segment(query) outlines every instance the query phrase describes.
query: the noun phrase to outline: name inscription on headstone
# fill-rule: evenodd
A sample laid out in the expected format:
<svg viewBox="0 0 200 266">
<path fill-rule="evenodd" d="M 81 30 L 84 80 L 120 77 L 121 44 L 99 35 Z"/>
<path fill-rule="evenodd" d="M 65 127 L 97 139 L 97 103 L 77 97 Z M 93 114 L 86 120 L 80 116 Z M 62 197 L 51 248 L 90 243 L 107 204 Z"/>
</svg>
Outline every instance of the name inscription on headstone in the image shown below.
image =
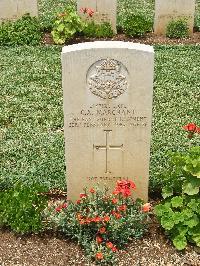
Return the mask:
<svg viewBox="0 0 200 266">
<path fill-rule="evenodd" d="M 137 114 L 137 112 L 133 109 L 131 109 L 127 107 L 123 104 L 119 104 L 115 106 L 111 106 L 108 104 L 104 104 L 98 103 L 100 104 L 94 104 L 87 109 L 83 109 L 79 112 L 81 113 L 71 115 L 69 119 L 68 127 L 73 128 L 73 127 L 86 128 L 99 127 L 99 128 L 103 127 L 107 128 L 112 127 L 146 127 L 148 122 L 148 118 L 145 116 Z"/>
</svg>

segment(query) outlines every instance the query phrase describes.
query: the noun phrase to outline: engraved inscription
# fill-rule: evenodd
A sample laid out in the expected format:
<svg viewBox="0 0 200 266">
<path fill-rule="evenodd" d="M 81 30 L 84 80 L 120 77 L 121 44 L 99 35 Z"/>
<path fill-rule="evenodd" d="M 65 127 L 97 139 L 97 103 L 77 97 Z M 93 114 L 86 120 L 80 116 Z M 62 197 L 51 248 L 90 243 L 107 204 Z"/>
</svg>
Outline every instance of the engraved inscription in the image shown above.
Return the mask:
<svg viewBox="0 0 200 266">
<path fill-rule="evenodd" d="M 145 128 L 148 124 L 148 117 L 143 114 L 138 114 L 136 110 L 131 108 L 127 107 L 123 104 L 114 105 L 110 106 L 109 104 L 94 104 L 84 109 L 80 110 L 80 113 L 74 114 L 70 114 L 70 118 L 69 120 L 68 127 L 73 128 L 98 128 L 123 127 L 127 127 L 138 128 L 136 127 Z"/>
<path fill-rule="evenodd" d="M 127 77 L 128 79 L 128 72 L 124 65 L 123 64 L 116 60 L 107 58 L 107 59 L 100 60 L 93 64 L 89 69 L 87 75 L 87 85 L 90 91 L 95 95 L 103 99 L 113 99 L 118 97 L 126 91 L 128 86 Z"/>
<path fill-rule="evenodd" d="M 108 169 L 108 151 L 112 149 L 116 150 L 120 149 L 121 151 L 123 147 L 123 144 L 119 145 L 109 145 L 108 142 L 108 137 L 110 132 L 112 132 L 112 130 L 104 130 L 104 131 L 106 134 L 106 144 L 104 145 L 93 145 L 93 149 L 100 150 L 105 150 L 105 174 L 108 174 L 112 172 Z"/>
</svg>

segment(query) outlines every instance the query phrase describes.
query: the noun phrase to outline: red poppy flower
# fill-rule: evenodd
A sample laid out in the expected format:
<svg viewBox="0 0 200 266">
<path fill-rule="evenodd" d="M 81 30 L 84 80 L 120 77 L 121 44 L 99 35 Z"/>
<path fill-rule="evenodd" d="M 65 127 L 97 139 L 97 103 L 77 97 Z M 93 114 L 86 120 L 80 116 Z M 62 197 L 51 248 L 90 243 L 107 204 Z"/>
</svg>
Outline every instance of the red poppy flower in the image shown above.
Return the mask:
<svg viewBox="0 0 200 266">
<path fill-rule="evenodd" d="M 81 203 L 81 200 L 77 200 L 76 203 L 79 204 Z"/>
<path fill-rule="evenodd" d="M 99 236 L 96 236 L 96 241 L 98 244 L 102 243 L 103 240 L 104 239 Z"/>
<path fill-rule="evenodd" d="M 91 192 L 92 194 L 95 193 L 95 192 L 94 188 L 91 188 L 90 190 L 90 194 Z"/>
<path fill-rule="evenodd" d="M 101 227 L 99 230 L 100 233 L 102 234 L 106 232 L 106 228 L 105 227 Z"/>
<path fill-rule="evenodd" d="M 147 203 L 143 205 L 142 208 L 142 212 L 149 212 L 151 208 L 151 207 L 150 203 Z"/>
<path fill-rule="evenodd" d="M 95 256 L 97 260 L 102 260 L 103 258 L 103 254 L 100 252 L 96 253 L 96 256 Z"/>
</svg>

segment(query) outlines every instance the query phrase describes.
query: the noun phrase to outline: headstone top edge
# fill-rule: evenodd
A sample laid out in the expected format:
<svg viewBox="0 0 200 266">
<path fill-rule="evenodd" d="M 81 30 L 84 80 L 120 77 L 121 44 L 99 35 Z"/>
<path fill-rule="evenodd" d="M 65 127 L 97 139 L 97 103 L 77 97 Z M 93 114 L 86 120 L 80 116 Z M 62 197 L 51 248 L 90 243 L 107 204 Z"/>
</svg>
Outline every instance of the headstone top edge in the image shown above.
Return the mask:
<svg viewBox="0 0 200 266">
<path fill-rule="evenodd" d="M 108 48 L 113 49 L 126 49 L 142 51 L 152 53 L 154 53 L 154 49 L 153 46 L 137 43 L 128 42 L 118 41 L 97 41 L 93 42 L 88 42 L 75 44 L 67 46 L 64 46 L 62 49 L 62 54 L 78 51 L 84 50 L 95 49 L 104 49 Z"/>
</svg>

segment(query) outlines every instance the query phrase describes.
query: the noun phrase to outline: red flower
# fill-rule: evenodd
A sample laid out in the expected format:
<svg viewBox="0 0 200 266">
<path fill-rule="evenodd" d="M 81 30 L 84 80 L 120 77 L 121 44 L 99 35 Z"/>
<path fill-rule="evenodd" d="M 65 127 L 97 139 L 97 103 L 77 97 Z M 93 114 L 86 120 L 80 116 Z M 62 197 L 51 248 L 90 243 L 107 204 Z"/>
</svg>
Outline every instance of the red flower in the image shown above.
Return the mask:
<svg viewBox="0 0 200 266">
<path fill-rule="evenodd" d="M 133 181 L 125 180 L 118 180 L 117 183 L 116 187 L 113 193 L 114 194 L 116 195 L 121 193 L 123 195 L 121 196 L 127 197 L 131 196 L 131 189 L 135 189 L 136 187 Z"/>
<path fill-rule="evenodd" d="M 58 207 L 54 210 L 56 210 L 56 212 L 60 212 L 62 209 L 62 207 L 58 206 L 60 207 Z"/>
<path fill-rule="evenodd" d="M 103 258 L 103 254 L 100 252 L 96 253 L 96 256 L 95 256 L 97 260 L 102 260 Z"/>
<path fill-rule="evenodd" d="M 92 219 L 92 221 L 97 223 L 101 221 L 101 218 L 97 216 L 96 217 Z"/>
<path fill-rule="evenodd" d="M 83 219 L 79 220 L 79 223 L 82 225 L 86 224 L 85 223 L 85 221 L 86 220 Z"/>
<path fill-rule="evenodd" d="M 113 242 L 107 242 L 106 244 L 107 248 L 113 249 L 112 248 L 114 247 L 112 243 Z"/>
<path fill-rule="evenodd" d="M 115 215 L 116 213 L 115 209 L 114 211 L 113 209 L 111 212 L 112 215 Z"/>
<path fill-rule="evenodd" d="M 143 205 L 142 208 L 142 212 L 149 212 L 151 208 L 151 207 L 150 203 L 147 203 Z"/>
<path fill-rule="evenodd" d="M 110 221 L 110 217 L 109 216 L 105 216 L 103 219 L 104 222 L 109 222 Z"/>
<path fill-rule="evenodd" d="M 127 207 L 124 203 L 123 205 L 119 206 L 118 209 L 120 211 L 126 211 Z"/>
<path fill-rule="evenodd" d="M 121 214 L 116 212 L 114 215 L 116 218 L 116 219 L 120 219 L 122 217 Z"/>
<path fill-rule="evenodd" d="M 83 199 L 87 198 L 87 195 L 84 193 L 80 193 L 80 198 L 84 198 Z"/>
<path fill-rule="evenodd" d="M 196 132 L 197 128 L 196 124 L 192 123 L 188 123 L 190 124 L 183 126 L 183 129 L 190 132 L 194 132 L 192 133 Z"/>
<path fill-rule="evenodd" d="M 98 244 L 102 243 L 103 240 L 104 239 L 99 236 L 96 236 L 96 241 Z"/>
<path fill-rule="evenodd" d="M 81 200 L 77 200 L 76 203 L 79 204 L 81 203 Z"/>
<path fill-rule="evenodd" d="M 113 205 L 114 203 L 115 205 L 118 201 L 118 199 L 114 198 L 112 200 Z"/>
<path fill-rule="evenodd" d="M 105 227 L 101 227 L 99 230 L 100 233 L 102 234 L 106 232 L 106 228 Z"/>
<path fill-rule="evenodd" d="M 113 252 L 117 252 L 118 250 L 114 245 L 112 249 Z"/>
<path fill-rule="evenodd" d="M 92 187 L 90 190 L 90 194 L 91 192 L 92 194 L 96 192 L 95 191 Z"/>
<path fill-rule="evenodd" d="M 65 202 L 62 206 L 62 208 L 67 208 L 68 204 L 66 203 Z"/>
<path fill-rule="evenodd" d="M 87 13 L 91 18 L 93 16 L 94 12 L 91 8 L 89 8 L 87 9 Z"/>
</svg>

